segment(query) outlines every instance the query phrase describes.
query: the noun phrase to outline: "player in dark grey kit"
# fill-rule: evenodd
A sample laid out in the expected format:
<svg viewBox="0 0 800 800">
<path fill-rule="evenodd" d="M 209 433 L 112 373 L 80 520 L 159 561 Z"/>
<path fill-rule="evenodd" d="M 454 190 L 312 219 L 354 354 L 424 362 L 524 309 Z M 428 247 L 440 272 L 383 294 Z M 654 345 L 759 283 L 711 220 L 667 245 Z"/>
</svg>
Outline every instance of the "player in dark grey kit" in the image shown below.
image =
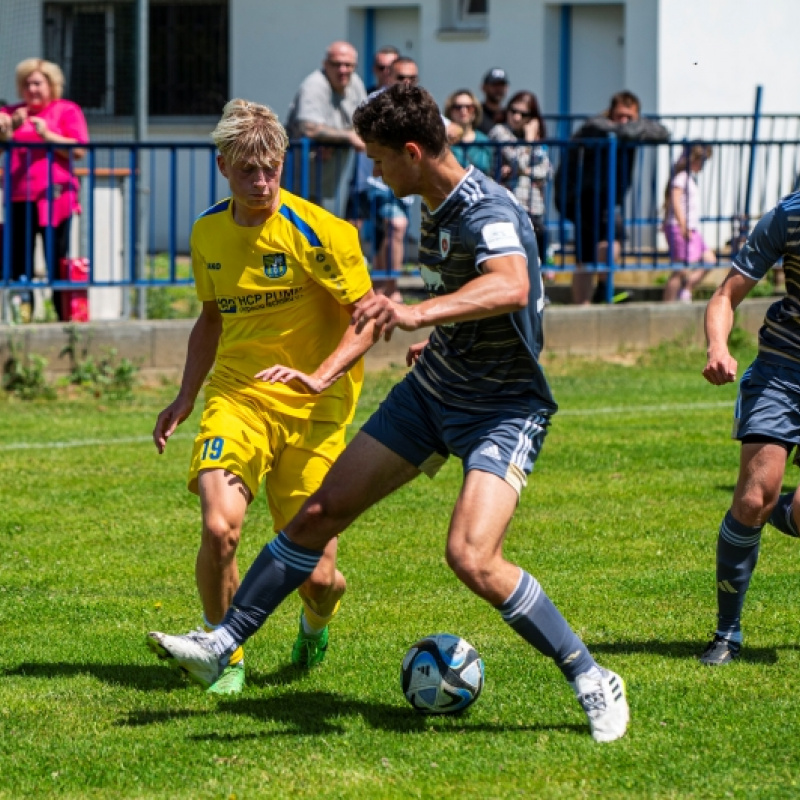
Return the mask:
<svg viewBox="0 0 800 800">
<path fill-rule="evenodd" d="M 197 632 L 182 636 L 150 633 L 150 646 L 202 682 L 210 682 L 224 667 L 228 653 L 254 633 L 285 597 L 309 575 L 327 543 L 372 505 L 422 473 L 432 477 L 451 453 L 463 460 L 464 480 L 451 520 L 446 549 L 447 562 L 465 586 L 494 606 L 508 624 L 536 649 L 554 660 L 572 686 L 589 719 L 592 735 L 598 741 L 612 741 L 624 735 L 630 718 L 621 677 L 599 666 L 532 575 L 502 557 L 502 543 L 524 486 L 542 446 L 555 403 L 538 360 L 542 345 L 543 292 L 534 232 L 526 213 L 509 193 L 475 169 L 462 169 L 449 149 L 437 104 L 422 87 L 398 85 L 370 98 L 354 114 L 354 124 L 379 174 L 398 197 L 421 194 L 424 204 L 420 259 L 422 274 L 432 297 L 417 305 L 407 307 L 381 295 L 359 305 L 352 319 L 357 329 L 374 322 L 376 337 L 389 338 L 393 331 L 434 327 L 428 341 L 411 347 L 407 358 L 413 369 L 392 391 L 330 470 L 322 486 L 280 534 L 263 549 L 243 581 L 220 628 L 212 634 Z M 304 374 L 288 369 L 282 379 L 306 382 Z"/>
<path fill-rule="evenodd" d="M 787 295 L 769 306 L 759 336 L 759 354 L 742 376 L 735 412 L 734 438 L 741 441 L 740 468 L 731 506 L 720 525 L 717 542 L 716 566 L 718 615 L 716 633 L 699 659 L 708 666 L 723 666 L 739 656 L 742 642 L 741 615 L 747 590 L 757 562 L 762 528 L 767 521 L 789 536 L 800 536 L 800 508 L 793 492 L 780 495 L 788 455 L 800 442 L 800 192 L 789 195 L 762 218 L 733 262 L 732 269 L 710 300 L 706 311 L 707 363 L 703 375 L 711 384 L 720 385 L 734 381 L 738 365 L 726 346 L 737 306 L 776 262 L 783 258 Z"/>
</svg>

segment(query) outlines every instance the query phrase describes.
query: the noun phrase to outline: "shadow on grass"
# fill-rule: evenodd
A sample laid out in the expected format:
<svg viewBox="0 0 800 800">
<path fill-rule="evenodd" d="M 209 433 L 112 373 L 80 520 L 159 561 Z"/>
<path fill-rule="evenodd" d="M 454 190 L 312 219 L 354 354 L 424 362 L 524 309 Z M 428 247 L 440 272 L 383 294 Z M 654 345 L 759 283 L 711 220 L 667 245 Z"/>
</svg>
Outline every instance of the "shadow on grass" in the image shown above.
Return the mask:
<svg viewBox="0 0 800 800">
<path fill-rule="evenodd" d="M 311 735 L 345 733 L 348 726 L 343 722 L 347 718 L 360 717 L 372 728 L 394 733 L 416 734 L 434 731 L 463 734 L 475 733 L 569 731 L 584 734 L 587 726 L 580 724 L 545 724 L 507 725 L 476 720 L 472 722 L 469 712 L 461 715 L 435 717 L 422 715 L 409 708 L 382 703 L 366 702 L 327 692 L 296 692 L 272 697 L 237 697 L 233 699 L 221 699 L 212 710 L 166 710 L 134 712 L 116 723 L 120 726 L 138 727 L 164 723 L 189 718 L 216 720 L 215 727 L 224 728 L 230 724 L 220 715 L 249 716 L 259 723 L 269 723 L 281 725 L 283 729 L 274 731 L 255 730 L 242 732 L 217 730 L 189 735 L 192 740 L 229 742 L 262 739 L 266 736 Z"/>
<path fill-rule="evenodd" d="M 6 677 L 19 676 L 41 679 L 47 679 L 85 675 L 90 675 L 106 684 L 124 686 L 144 691 L 170 691 L 187 687 L 187 680 L 178 672 L 157 664 L 151 666 L 56 662 L 52 663 L 36 663 L 24 662 L 12 669 L 4 669 L 1 674 Z"/>
<path fill-rule="evenodd" d="M 24 662 L 12 669 L 5 669 L 0 674 L 7 677 L 16 676 L 44 679 L 90 675 L 106 684 L 125 686 L 143 691 L 169 691 L 186 688 L 192 685 L 179 670 L 166 663 L 155 663 L 151 666 L 55 662 L 57 663 L 40 663 Z M 293 665 L 286 665 L 270 673 L 248 675 L 248 683 L 259 687 L 280 686 L 287 686 L 306 675 L 307 671 Z"/>
<path fill-rule="evenodd" d="M 631 641 L 611 643 L 589 643 L 589 649 L 592 654 L 606 654 L 619 655 L 640 654 L 661 656 L 694 662 L 704 649 L 707 642 L 703 641 L 665 641 L 649 640 L 636 642 Z M 776 664 L 779 657 L 779 651 L 800 651 L 800 645 L 788 644 L 775 647 L 750 647 L 745 643 L 739 661 L 745 663 Z"/>
</svg>

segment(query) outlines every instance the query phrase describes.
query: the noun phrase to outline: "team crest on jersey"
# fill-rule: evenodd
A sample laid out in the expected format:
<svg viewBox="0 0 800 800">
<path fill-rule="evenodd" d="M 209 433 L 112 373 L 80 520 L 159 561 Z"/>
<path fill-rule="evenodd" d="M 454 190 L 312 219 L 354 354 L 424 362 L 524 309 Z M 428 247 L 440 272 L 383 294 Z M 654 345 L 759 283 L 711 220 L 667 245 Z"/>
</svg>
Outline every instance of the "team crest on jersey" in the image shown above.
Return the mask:
<svg viewBox="0 0 800 800">
<path fill-rule="evenodd" d="M 449 254 L 451 246 L 451 235 L 449 230 L 439 230 L 439 246 L 442 257 L 447 257 Z"/>
<path fill-rule="evenodd" d="M 287 271 L 287 266 L 286 255 L 282 253 L 263 255 L 263 263 L 264 273 L 267 278 L 275 279 L 283 277 Z"/>
</svg>

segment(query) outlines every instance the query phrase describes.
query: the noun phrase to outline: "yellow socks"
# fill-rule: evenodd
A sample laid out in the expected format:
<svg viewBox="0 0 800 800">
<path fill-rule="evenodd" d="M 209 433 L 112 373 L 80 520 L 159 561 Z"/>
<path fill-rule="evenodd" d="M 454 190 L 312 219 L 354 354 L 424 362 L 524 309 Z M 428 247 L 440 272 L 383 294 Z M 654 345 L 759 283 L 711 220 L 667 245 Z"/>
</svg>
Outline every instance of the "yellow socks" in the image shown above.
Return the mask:
<svg viewBox="0 0 800 800">
<path fill-rule="evenodd" d="M 320 632 L 328 625 L 339 610 L 341 602 L 337 601 L 334 607 L 330 613 L 326 615 L 319 614 L 318 610 L 314 609 L 309 599 L 301 594 L 303 605 L 304 614 L 303 623 L 307 633 L 311 634 Z"/>
</svg>

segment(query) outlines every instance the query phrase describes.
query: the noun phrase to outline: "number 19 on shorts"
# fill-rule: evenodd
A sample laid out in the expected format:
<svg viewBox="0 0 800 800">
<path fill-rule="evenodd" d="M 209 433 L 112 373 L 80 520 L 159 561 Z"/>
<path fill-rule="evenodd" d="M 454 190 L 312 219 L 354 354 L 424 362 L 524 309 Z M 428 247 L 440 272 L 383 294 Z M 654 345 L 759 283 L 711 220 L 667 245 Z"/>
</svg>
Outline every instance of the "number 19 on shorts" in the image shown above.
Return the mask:
<svg viewBox="0 0 800 800">
<path fill-rule="evenodd" d="M 216 437 L 204 440 L 201 452 L 201 461 L 209 460 L 214 461 L 219 460 L 223 452 L 224 444 L 224 439 L 220 437 Z"/>
</svg>

